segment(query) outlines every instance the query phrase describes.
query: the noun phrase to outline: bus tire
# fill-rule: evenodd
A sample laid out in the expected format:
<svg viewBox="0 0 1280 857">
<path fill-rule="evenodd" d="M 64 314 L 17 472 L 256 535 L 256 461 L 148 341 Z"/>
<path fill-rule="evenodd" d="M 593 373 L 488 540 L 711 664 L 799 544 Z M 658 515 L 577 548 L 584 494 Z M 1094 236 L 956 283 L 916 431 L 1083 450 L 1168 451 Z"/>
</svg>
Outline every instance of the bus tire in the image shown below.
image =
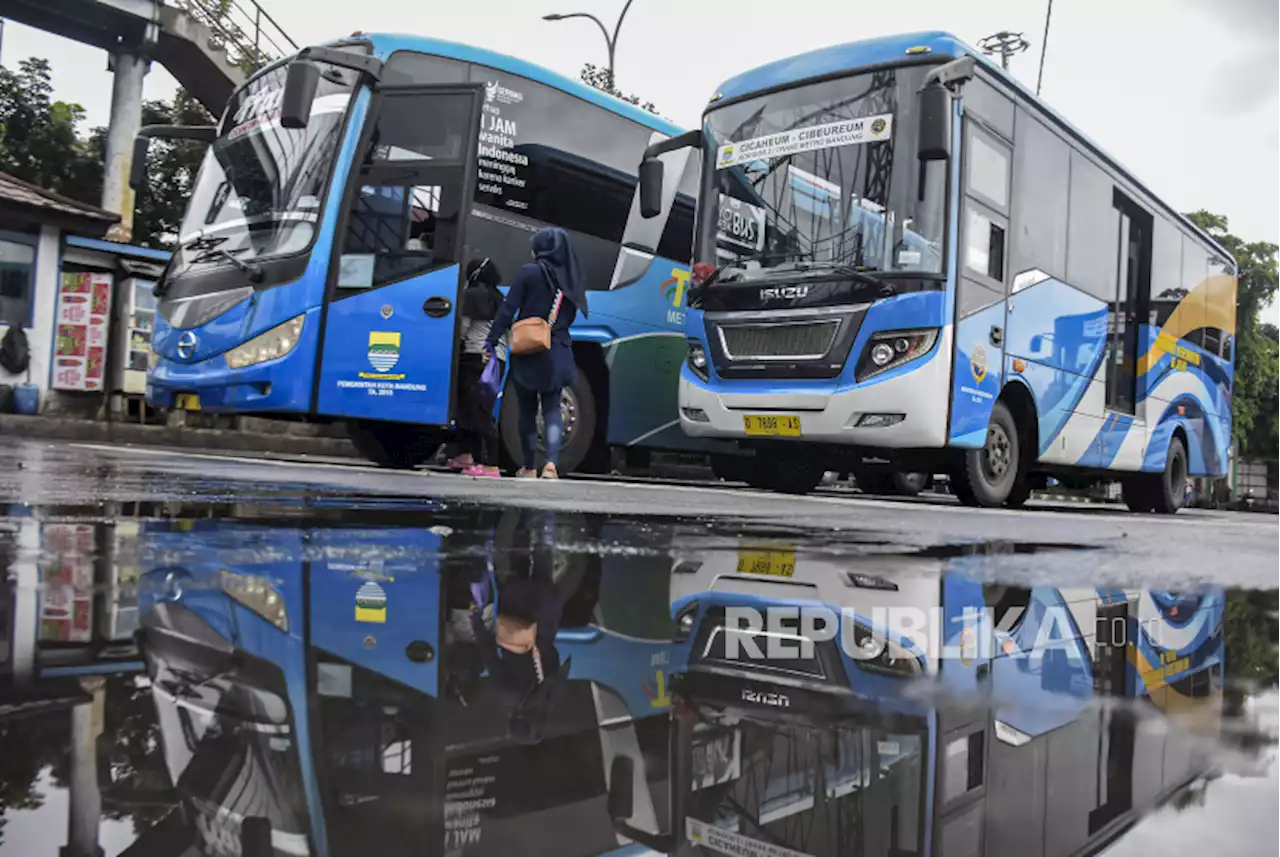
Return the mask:
<svg viewBox="0 0 1280 857">
<path fill-rule="evenodd" d="M 979 449 L 962 451 L 951 473 L 954 493 L 965 505 L 990 508 L 1002 506 L 1013 493 L 1015 486 L 1026 479 L 1020 450 L 1021 438 L 1015 421 L 1010 411 L 1003 401 L 998 401 L 993 405 L 985 445 Z"/>
<path fill-rule="evenodd" d="M 349 434 L 351 441 L 362 457 L 383 468 L 408 470 L 427 462 L 434 456 L 440 445 L 440 439 L 435 433 L 417 426 L 393 423 L 361 423 L 351 427 Z"/>
<path fill-rule="evenodd" d="M 565 415 L 565 434 L 562 444 L 558 469 L 561 474 L 570 473 L 579 469 L 591 454 L 597 433 L 597 412 L 595 396 L 589 380 L 581 368 L 577 368 L 574 382 L 562 393 L 562 411 Z M 522 445 L 519 433 L 519 408 L 514 389 L 514 382 L 508 382 L 500 409 L 499 426 L 502 466 L 509 470 L 521 466 L 523 459 Z M 544 462 L 545 446 L 540 430 L 539 453 L 537 459 L 539 466 Z"/>
<path fill-rule="evenodd" d="M 1005 505 L 1010 508 L 1022 508 L 1030 497 L 1034 487 L 1032 481 L 1024 474 L 1022 478 L 1016 482 L 1005 502 Z"/>
<path fill-rule="evenodd" d="M 1185 496 L 1184 492 L 1188 476 L 1188 458 L 1184 442 L 1181 437 L 1174 435 L 1171 440 L 1166 457 L 1164 472 L 1150 475 L 1149 488 L 1153 511 L 1158 514 L 1175 514 L 1184 504 Z"/>
</svg>

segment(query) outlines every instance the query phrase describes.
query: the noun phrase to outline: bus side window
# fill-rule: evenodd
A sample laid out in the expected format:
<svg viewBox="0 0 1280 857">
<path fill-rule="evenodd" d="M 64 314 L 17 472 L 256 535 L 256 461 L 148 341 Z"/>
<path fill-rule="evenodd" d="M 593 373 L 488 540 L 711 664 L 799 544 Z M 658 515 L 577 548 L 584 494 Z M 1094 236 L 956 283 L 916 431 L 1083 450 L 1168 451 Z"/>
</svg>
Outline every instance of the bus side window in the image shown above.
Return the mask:
<svg viewBox="0 0 1280 857">
<path fill-rule="evenodd" d="M 503 272 L 514 272 L 529 259 L 529 236 L 545 224 L 565 228 L 570 234 L 590 290 L 606 290 L 610 287 L 637 182 L 638 165 L 652 134 L 648 127 L 563 90 L 495 68 L 472 63 L 469 73 L 470 81 L 486 85 L 486 98 L 480 124 L 478 178 L 469 243 L 481 248 Z"/>
<path fill-rule="evenodd" d="M 367 185 L 362 187 L 353 202 L 345 234 L 338 286 L 343 289 L 361 289 L 379 286 L 455 262 L 460 180 L 451 185 L 443 183 L 407 185 Z M 430 181 L 430 176 L 419 176 L 417 180 Z"/>
<path fill-rule="evenodd" d="M 695 201 L 700 183 L 701 170 L 698 156 L 695 152 L 689 159 L 680 183 L 657 248 L 657 255 L 684 264 L 691 263 L 694 226 Z"/>
</svg>

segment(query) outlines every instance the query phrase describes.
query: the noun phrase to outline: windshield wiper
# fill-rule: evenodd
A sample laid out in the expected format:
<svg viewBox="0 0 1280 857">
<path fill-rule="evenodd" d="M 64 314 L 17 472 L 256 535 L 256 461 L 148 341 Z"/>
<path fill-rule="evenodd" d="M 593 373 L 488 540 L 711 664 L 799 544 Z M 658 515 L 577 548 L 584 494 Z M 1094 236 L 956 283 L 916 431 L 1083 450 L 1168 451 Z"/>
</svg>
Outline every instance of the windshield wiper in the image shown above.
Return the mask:
<svg viewBox="0 0 1280 857">
<path fill-rule="evenodd" d="M 830 273 L 839 276 L 849 277 L 855 281 L 878 289 L 880 297 L 888 297 L 896 294 L 897 289 L 893 284 L 869 273 L 867 269 L 858 266 L 841 263 L 797 263 L 796 271 L 807 273 L 822 274 Z"/>
<path fill-rule="evenodd" d="M 257 283 L 262 281 L 264 274 L 262 266 L 255 262 L 246 262 L 225 249 L 219 248 L 214 248 L 193 258 L 192 262 L 199 262 L 206 261 L 212 258 L 221 258 L 231 262 L 237 268 L 248 275 L 250 282 Z"/>
<path fill-rule="evenodd" d="M 199 250 L 211 248 L 221 244 L 228 240 L 228 236 L 200 235 L 181 245 L 179 249 L 186 250 Z"/>
<path fill-rule="evenodd" d="M 780 261 L 800 254 L 793 251 L 789 252 L 754 253 L 743 256 L 736 256 L 717 267 L 713 273 L 700 283 L 700 287 L 706 287 L 715 283 L 723 272 L 728 268 L 740 265 L 746 262 L 755 261 L 759 262 Z"/>
</svg>

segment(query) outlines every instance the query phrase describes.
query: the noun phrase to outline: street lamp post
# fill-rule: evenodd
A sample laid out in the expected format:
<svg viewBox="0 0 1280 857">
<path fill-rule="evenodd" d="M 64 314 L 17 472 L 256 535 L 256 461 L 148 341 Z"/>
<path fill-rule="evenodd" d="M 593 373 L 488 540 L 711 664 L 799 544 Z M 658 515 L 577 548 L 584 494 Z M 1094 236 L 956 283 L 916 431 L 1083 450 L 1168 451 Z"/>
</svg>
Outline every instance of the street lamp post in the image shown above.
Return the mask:
<svg viewBox="0 0 1280 857">
<path fill-rule="evenodd" d="M 1036 89 L 1036 95 L 1039 96 L 1040 94 L 1044 68 L 1045 55 L 1047 51 L 1047 41 L 1049 34 L 1049 30 L 1052 10 L 1053 0 L 1049 0 L 1046 13 L 1046 19 L 1043 39 L 1042 40 L 1042 49 L 1040 58 Z"/>
<path fill-rule="evenodd" d="M 979 40 L 978 47 L 987 55 L 999 54 L 1003 70 L 1008 70 L 1010 57 L 1028 49 L 1029 44 L 1021 33 L 1014 33 L 1007 31 L 1002 31 Z"/>
<path fill-rule="evenodd" d="M 617 40 L 621 26 L 633 0 L 627 0 L 618 18 L 611 36 L 605 25 L 595 15 L 588 13 L 549 14 L 543 16 L 543 20 L 550 21 L 559 21 L 574 18 L 587 18 L 593 21 L 600 29 L 606 41 L 608 56 L 608 82 L 611 89 L 615 88 L 614 67 L 615 52 Z"/>
</svg>

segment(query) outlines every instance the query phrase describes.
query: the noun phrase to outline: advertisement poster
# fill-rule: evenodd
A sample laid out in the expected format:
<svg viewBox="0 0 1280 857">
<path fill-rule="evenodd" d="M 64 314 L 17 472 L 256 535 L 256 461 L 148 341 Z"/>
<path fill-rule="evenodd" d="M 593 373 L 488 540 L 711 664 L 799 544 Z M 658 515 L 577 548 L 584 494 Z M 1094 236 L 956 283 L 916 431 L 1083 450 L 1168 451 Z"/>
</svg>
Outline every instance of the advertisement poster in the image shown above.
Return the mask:
<svg viewBox="0 0 1280 857">
<path fill-rule="evenodd" d="M 41 562 L 40 624 L 39 638 L 42 642 L 71 643 L 86 643 L 92 640 L 92 616 L 94 592 L 93 562 L 94 548 L 94 526 L 86 524 L 48 524 L 43 527 L 43 554 L 48 558 Z"/>
<path fill-rule="evenodd" d="M 52 387 L 57 390 L 96 391 L 104 388 L 113 279 L 109 273 L 63 273 L 58 296 L 57 330 L 52 382 Z"/>
</svg>

